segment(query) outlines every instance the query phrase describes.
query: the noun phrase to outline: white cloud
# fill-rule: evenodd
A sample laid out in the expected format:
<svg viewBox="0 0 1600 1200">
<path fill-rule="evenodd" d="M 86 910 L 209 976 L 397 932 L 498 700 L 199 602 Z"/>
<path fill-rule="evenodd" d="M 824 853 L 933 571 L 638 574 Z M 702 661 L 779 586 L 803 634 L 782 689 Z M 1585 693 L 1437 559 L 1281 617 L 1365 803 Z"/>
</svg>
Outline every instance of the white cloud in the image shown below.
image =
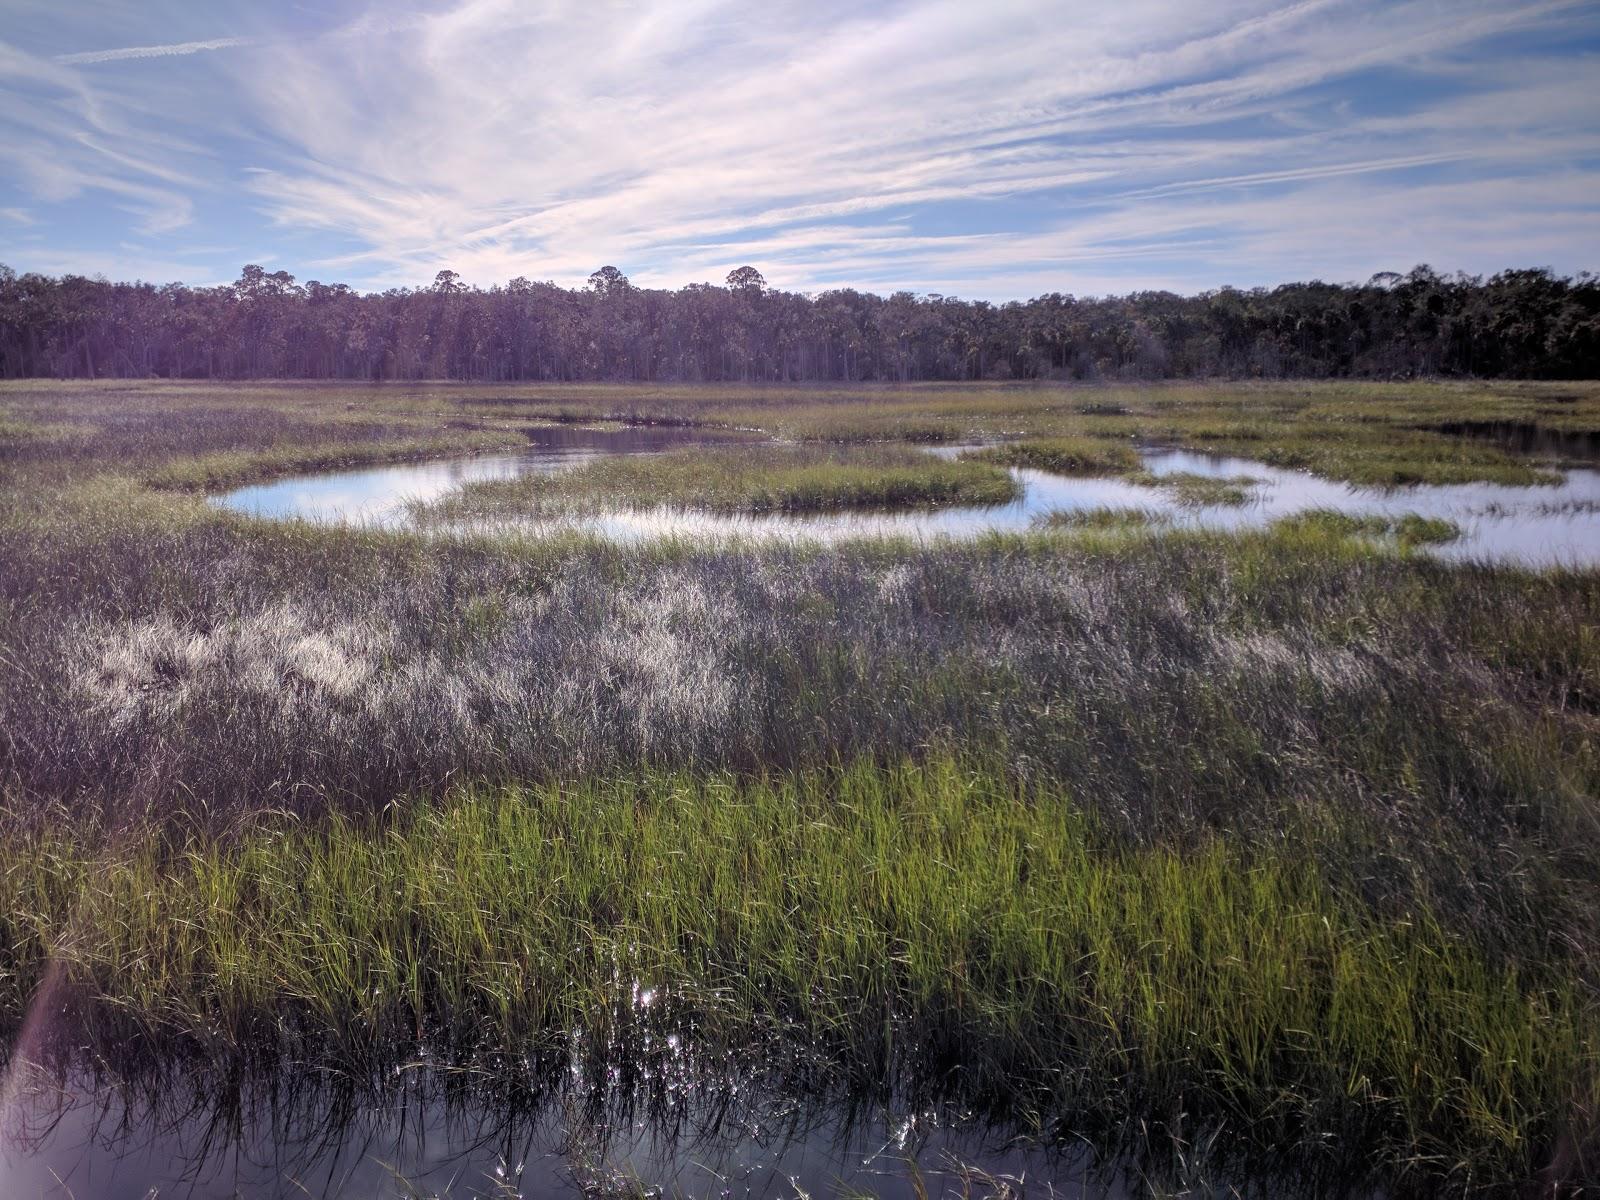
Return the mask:
<svg viewBox="0 0 1600 1200">
<path fill-rule="evenodd" d="M 283 241 L 330 236 L 343 248 L 301 268 L 380 286 L 423 282 L 447 265 L 482 284 L 519 274 L 575 282 L 612 261 L 643 282 L 679 285 L 751 260 L 780 286 L 873 285 L 999 296 L 1048 287 L 1079 290 L 1360 274 L 1368 264 L 1514 265 L 1531 253 L 1569 270 L 1595 262 L 1596 172 L 1574 166 L 1600 156 L 1600 123 L 1584 100 L 1593 63 L 1575 54 L 1506 58 L 1497 47 L 1519 32 L 1600 34 L 1600 17 L 1580 0 L 1308 0 L 1124 1 L 1114 6 L 993 0 L 891 0 L 873 9 L 835 0 L 802 6 L 723 0 L 647 0 L 639 5 L 463 0 L 419 13 L 374 6 L 337 30 L 243 27 L 228 37 L 27 58 L 26 104 L 0 90 L 18 133 L 9 156 L 45 201 L 97 190 L 133 208 L 146 233 L 180 229 L 201 191 L 258 207 Z M 159 55 L 182 58 L 136 85 L 76 66 Z M 1428 85 L 1407 98 L 1400 74 Z"/>
</svg>

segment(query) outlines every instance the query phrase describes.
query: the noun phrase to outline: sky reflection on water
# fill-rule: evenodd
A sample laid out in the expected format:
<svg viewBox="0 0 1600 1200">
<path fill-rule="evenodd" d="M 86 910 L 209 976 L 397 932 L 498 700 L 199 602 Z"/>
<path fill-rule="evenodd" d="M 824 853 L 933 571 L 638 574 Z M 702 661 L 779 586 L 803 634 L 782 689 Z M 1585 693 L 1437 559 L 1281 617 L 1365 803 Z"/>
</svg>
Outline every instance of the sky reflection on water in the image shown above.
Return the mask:
<svg viewBox="0 0 1600 1200">
<path fill-rule="evenodd" d="M 1446 557 L 1578 566 L 1600 562 L 1600 469 L 1571 467 L 1558 484 L 1526 486 L 1492 484 L 1418 485 L 1389 489 L 1361 488 L 1241 458 L 1162 448 L 1142 449 L 1146 469 L 1156 475 L 1186 473 L 1216 478 L 1248 476 L 1258 481 L 1245 505 L 1187 506 L 1165 488 L 1144 486 L 1113 477 L 1068 477 L 1025 468 L 1012 472 L 1025 485 L 1022 497 L 1010 504 L 982 507 L 958 506 L 890 512 L 730 515 L 680 508 L 619 509 L 595 515 L 474 525 L 474 530 L 581 531 L 627 541 L 667 537 L 827 540 L 876 535 L 970 538 L 984 533 L 1025 531 L 1050 512 L 1134 507 L 1162 514 L 1177 525 L 1228 530 L 1258 527 L 1308 509 L 1329 509 L 1353 515 L 1403 516 L 1408 513 L 1451 520 L 1463 529 L 1461 538 L 1434 551 Z M 244 488 L 213 498 L 216 504 L 251 515 L 402 527 L 409 525 L 408 502 L 435 500 L 469 482 L 564 470 L 603 455 L 659 452 L 675 446 L 727 440 L 701 431 L 659 428 L 596 430 L 562 428 L 538 433 L 527 451 L 300 476 Z M 937 447 L 931 452 L 951 457 L 962 447 Z"/>
</svg>

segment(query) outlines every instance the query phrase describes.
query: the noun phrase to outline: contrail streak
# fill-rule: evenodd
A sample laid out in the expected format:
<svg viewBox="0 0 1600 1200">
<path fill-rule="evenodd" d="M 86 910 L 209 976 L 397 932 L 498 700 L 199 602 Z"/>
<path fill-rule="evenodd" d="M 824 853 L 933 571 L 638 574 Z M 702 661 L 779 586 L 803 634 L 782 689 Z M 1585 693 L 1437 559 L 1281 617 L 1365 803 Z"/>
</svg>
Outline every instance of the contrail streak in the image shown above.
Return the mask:
<svg viewBox="0 0 1600 1200">
<path fill-rule="evenodd" d="M 72 65 L 93 64 L 122 60 L 187 55 L 207 51 L 250 45 L 253 39 L 236 37 L 160 45 L 128 47 L 54 56 L 57 63 Z"/>
</svg>

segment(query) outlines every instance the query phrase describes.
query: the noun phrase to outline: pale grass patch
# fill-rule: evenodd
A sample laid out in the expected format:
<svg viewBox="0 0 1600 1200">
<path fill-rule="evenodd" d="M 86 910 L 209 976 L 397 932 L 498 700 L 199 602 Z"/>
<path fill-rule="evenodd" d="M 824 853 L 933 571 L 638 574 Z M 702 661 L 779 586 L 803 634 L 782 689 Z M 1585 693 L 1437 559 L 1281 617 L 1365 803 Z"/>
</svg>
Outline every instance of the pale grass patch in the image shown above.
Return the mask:
<svg viewBox="0 0 1600 1200">
<path fill-rule="evenodd" d="M 186 627 L 166 613 L 124 624 L 92 628 L 79 639 L 78 658 L 72 670 L 73 682 L 86 707 L 119 728 L 142 720 L 174 719 L 200 699 L 219 690 L 230 689 L 288 710 L 311 704 L 345 701 L 355 697 L 372 679 L 383 652 L 393 643 L 393 633 L 372 626 L 342 623 L 321 627 L 294 605 L 285 603 L 205 628 Z"/>
</svg>

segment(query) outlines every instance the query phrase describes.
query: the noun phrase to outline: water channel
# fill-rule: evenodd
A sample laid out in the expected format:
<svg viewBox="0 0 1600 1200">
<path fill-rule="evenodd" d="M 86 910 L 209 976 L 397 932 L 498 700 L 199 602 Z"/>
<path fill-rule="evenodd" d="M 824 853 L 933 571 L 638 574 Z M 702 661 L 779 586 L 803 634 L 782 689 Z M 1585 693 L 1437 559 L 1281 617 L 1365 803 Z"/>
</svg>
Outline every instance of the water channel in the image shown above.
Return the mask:
<svg viewBox="0 0 1600 1200">
<path fill-rule="evenodd" d="M 1566 466 L 1558 483 L 1528 486 L 1481 483 L 1363 488 L 1242 458 L 1152 445 L 1139 449 L 1144 466 L 1153 476 L 1187 474 L 1222 479 L 1253 479 L 1244 504 L 1187 504 L 1166 487 L 1141 485 L 1116 477 L 1065 476 L 1032 469 L 1013 469 L 1023 488 L 1017 501 L 997 506 L 948 506 L 889 512 L 730 515 L 677 507 L 628 508 L 516 525 L 519 529 L 575 530 L 627 541 L 664 536 L 829 539 L 881 535 L 921 538 L 974 536 L 1031 529 L 1049 513 L 1114 508 L 1145 509 L 1179 525 L 1229 530 L 1260 526 L 1311 509 L 1394 518 L 1409 514 L 1449 520 L 1461 528 L 1461 537 L 1434 550 L 1447 557 L 1575 567 L 1600 562 L 1600 470 L 1593 464 Z M 645 427 L 602 429 L 552 427 L 531 431 L 528 450 L 291 477 L 239 489 L 213 498 L 221 506 L 256 516 L 406 527 L 411 521 L 409 502 L 435 500 L 470 482 L 560 471 L 604 455 L 659 453 L 679 446 L 725 442 L 740 436 L 679 428 Z M 953 457 L 965 447 L 944 445 L 929 452 Z M 1573 462 L 1572 446 L 1562 443 L 1563 463 Z M 1529 449 L 1536 455 L 1550 448 L 1540 442 Z"/>
</svg>

